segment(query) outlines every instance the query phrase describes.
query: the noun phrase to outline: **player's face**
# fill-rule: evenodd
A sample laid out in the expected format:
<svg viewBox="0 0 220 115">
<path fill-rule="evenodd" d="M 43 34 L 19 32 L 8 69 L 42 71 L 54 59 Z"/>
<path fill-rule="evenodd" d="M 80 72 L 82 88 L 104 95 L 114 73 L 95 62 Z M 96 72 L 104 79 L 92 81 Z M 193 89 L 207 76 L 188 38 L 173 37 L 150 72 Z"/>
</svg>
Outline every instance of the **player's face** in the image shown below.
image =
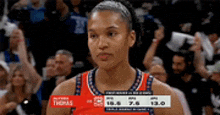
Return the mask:
<svg viewBox="0 0 220 115">
<path fill-rule="evenodd" d="M 185 70 L 186 66 L 186 64 L 184 60 L 184 57 L 179 56 L 175 55 L 173 58 L 173 62 L 172 67 L 174 75 L 175 74 L 180 74 Z"/>
<path fill-rule="evenodd" d="M 93 13 L 88 21 L 88 46 L 90 50 L 91 54 L 92 57 L 95 62 L 101 68 L 109 69 L 115 67 L 122 62 L 128 62 L 128 52 L 130 47 L 132 47 L 135 42 L 135 32 L 133 31 L 129 31 L 128 28 L 127 23 L 122 19 L 120 14 L 105 10 L 107 11 L 95 12 Z"/>
</svg>

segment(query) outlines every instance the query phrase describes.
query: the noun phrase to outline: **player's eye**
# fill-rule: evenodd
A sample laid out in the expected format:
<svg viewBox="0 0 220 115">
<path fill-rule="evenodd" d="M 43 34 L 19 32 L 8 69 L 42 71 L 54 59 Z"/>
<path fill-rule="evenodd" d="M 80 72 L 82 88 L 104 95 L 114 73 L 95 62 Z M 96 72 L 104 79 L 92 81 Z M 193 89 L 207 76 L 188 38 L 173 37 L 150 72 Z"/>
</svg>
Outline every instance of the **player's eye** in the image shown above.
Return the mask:
<svg viewBox="0 0 220 115">
<path fill-rule="evenodd" d="M 108 35 L 109 37 L 113 37 L 117 35 L 117 33 L 115 32 L 109 32 Z"/>
</svg>

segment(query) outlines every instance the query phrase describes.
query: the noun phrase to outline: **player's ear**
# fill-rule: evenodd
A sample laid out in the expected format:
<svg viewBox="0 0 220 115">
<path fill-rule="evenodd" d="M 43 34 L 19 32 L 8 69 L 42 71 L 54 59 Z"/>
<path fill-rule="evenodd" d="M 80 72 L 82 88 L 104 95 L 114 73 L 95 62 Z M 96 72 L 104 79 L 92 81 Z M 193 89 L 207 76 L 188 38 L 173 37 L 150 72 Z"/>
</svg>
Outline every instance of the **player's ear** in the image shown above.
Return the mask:
<svg viewBox="0 0 220 115">
<path fill-rule="evenodd" d="M 136 33 L 133 29 L 130 33 L 129 38 L 129 47 L 131 47 L 135 44 L 136 40 Z"/>
</svg>

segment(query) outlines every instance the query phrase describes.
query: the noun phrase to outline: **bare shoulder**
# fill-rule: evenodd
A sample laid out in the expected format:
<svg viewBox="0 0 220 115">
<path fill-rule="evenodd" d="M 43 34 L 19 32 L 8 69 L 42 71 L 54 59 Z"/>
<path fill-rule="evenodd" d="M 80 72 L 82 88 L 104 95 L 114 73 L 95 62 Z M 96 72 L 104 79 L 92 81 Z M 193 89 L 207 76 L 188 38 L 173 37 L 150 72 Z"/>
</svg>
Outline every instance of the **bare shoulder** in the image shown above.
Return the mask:
<svg viewBox="0 0 220 115">
<path fill-rule="evenodd" d="M 74 78 L 76 77 L 72 78 L 61 83 L 55 88 L 52 94 L 53 95 L 74 95 L 75 94 L 76 84 L 76 78 Z"/>
<path fill-rule="evenodd" d="M 152 90 L 154 91 L 154 95 L 168 95 L 172 94 L 173 91 L 171 87 L 168 85 L 154 78 L 152 85 Z"/>
<path fill-rule="evenodd" d="M 165 114 L 170 115 L 183 115 L 184 113 L 183 114 L 183 109 L 181 104 L 179 100 L 177 95 L 176 94 L 169 85 L 166 84 L 161 82 L 156 79 L 154 79 L 153 82 L 152 86 L 153 94 L 156 95 L 167 95 L 171 96 L 171 107 L 169 108 L 155 108 L 154 110 L 155 114 L 160 115 L 165 115 L 163 114 L 167 115 Z"/>
<path fill-rule="evenodd" d="M 54 90 L 52 94 L 53 95 L 73 95 L 75 94 L 76 84 L 76 78 L 74 78 L 76 77 L 72 78 L 59 84 Z M 46 115 L 69 115 L 71 110 L 70 108 L 53 108 L 49 105 L 51 100 L 49 100 L 49 103 L 48 103 Z"/>
</svg>

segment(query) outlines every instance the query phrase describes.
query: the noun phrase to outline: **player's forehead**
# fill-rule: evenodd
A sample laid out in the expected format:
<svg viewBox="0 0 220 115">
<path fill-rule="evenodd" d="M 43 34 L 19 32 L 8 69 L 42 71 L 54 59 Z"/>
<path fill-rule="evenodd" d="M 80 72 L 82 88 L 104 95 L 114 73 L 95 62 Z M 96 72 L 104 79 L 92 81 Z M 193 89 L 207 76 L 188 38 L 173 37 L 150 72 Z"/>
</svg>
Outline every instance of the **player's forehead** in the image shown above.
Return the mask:
<svg viewBox="0 0 220 115">
<path fill-rule="evenodd" d="M 92 13 L 88 21 L 88 30 L 89 32 L 96 29 L 100 28 L 105 29 L 116 29 L 121 27 L 126 24 L 123 20 L 120 15 L 120 13 L 114 12 L 107 10 L 103 11 L 99 11 Z"/>
</svg>

